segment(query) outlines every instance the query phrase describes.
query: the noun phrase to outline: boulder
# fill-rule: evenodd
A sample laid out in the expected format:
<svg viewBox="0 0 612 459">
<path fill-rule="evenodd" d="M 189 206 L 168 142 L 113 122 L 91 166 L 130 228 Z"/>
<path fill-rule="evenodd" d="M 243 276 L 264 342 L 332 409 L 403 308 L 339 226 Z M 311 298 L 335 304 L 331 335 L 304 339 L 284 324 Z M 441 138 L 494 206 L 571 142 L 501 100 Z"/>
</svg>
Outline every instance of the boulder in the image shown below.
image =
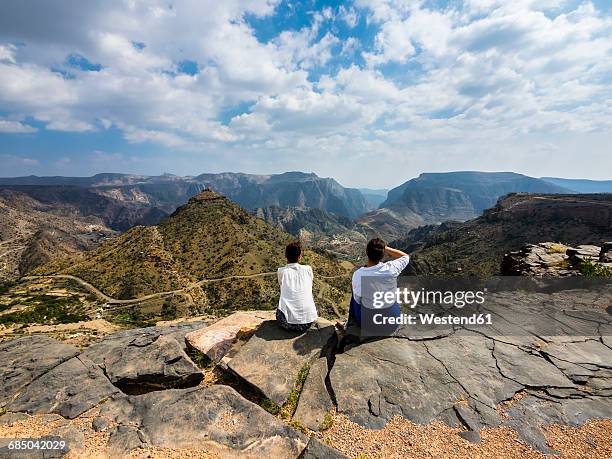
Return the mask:
<svg viewBox="0 0 612 459">
<path fill-rule="evenodd" d="M 39 377 L 51 369 L 77 355 L 79 351 L 76 347 L 44 336 L 33 335 L 23 337 L 6 342 L 0 343 L 0 405 L 4 404 L 11 400 L 18 392 L 26 387 Z"/>
<path fill-rule="evenodd" d="M 70 419 L 74 418 L 95 406 L 112 395 L 120 391 L 111 384 L 102 371 L 95 363 L 83 356 L 77 356 L 57 366 L 35 380 L 12 401 L 6 407 L 11 411 L 20 411 L 37 414 L 42 413 L 55 413 Z"/>
<path fill-rule="evenodd" d="M 244 312 L 237 312 L 209 326 L 188 333 L 185 337 L 185 341 L 188 347 L 195 349 L 209 357 L 213 361 L 226 367 L 233 356 L 238 350 L 240 342 L 246 341 L 264 321 L 274 319 L 274 313 L 270 311 L 246 311 Z"/>
<path fill-rule="evenodd" d="M 219 453 L 224 456 L 236 456 L 250 453 L 259 457 L 296 458 L 305 447 L 307 438 L 255 404 L 248 401 L 228 386 L 214 385 L 213 386 L 159 391 L 137 396 L 119 396 L 104 404 L 99 415 L 118 424 L 111 429 L 109 444 L 111 457 L 126 454 L 137 448 L 157 447 L 170 448 L 197 448 Z"/>
<path fill-rule="evenodd" d="M 100 342 L 89 347 L 83 355 L 89 358 L 102 368 L 112 383 L 126 391 L 131 391 L 136 385 L 140 391 L 163 388 L 193 386 L 198 384 L 203 378 L 203 374 L 187 355 L 184 349 L 183 340 L 177 341 L 192 328 L 179 330 L 175 327 L 151 327 L 146 329 L 132 330 L 128 333 L 122 332 L 108 336 Z"/>
<path fill-rule="evenodd" d="M 330 340 L 335 336 L 334 324 L 320 317 L 305 333 L 290 332 L 279 327 L 275 321 L 267 321 L 263 323 L 247 343 L 243 346 L 229 363 L 229 368 L 239 376 L 261 391 L 268 398 L 277 404 L 282 405 L 288 398 L 293 388 L 300 371 L 306 364 L 310 364 L 316 357 L 324 355 L 329 351 Z"/>
</svg>

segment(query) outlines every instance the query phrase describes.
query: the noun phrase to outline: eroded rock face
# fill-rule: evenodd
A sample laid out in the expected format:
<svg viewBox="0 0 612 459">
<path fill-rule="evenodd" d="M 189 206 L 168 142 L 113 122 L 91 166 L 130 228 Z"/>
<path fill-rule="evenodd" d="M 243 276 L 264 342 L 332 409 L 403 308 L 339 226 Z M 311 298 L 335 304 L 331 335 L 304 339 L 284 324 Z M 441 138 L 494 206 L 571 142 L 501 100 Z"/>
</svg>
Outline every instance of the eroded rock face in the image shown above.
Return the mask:
<svg viewBox="0 0 612 459">
<path fill-rule="evenodd" d="M 550 276 L 560 277 L 576 275 L 580 274 L 580 265 L 588 259 L 593 263 L 608 268 L 612 268 L 612 260 L 611 243 L 606 243 L 601 247 L 593 245 L 579 245 L 575 247 L 570 247 L 560 243 L 548 242 L 534 244 L 527 244 L 519 250 L 505 254 L 501 264 L 501 275 Z"/>
<path fill-rule="evenodd" d="M 9 401 L 21 390 L 25 388 L 39 377 L 51 369 L 77 355 L 80 351 L 75 347 L 44 336 L 26 336 L 0 344 L 0 405 Z"/>
<path fill-rule="evenodd" d="M 228 365 L 230 369 L 249 383 L 256 387 L 267 397 L 278 405 L 282 405 L 288 398 L 300 371 L 304 365 L 311 363 L 316 357 L 326 353 L 331 339 L 336 334 L 332 323 L 320 318 L 311 327 L 306 333 L 301 333 L 290 332 L 280 328 L 275 321 L 267 321 L 263 323 L 251 338 L 240 350 Z"/>
<path fill-rule="evenodd" d="M 70 419 L 74 418 L 95 406 L 107 398 L 119 392 L 111 383 L 97 365 L 84 356 L 77 356 L 57 366 L 41 376 L 30 384 L 11 402 L 7 405 L 8 411 L 21 411 L 31 413 L 55 413 Z"/>
<path fill-rule="evenodd" d="M 83 355 L 89 358 L 102 368 L 112 383 L 126 390 L 136 386 L 154 389 L 191 386 L 196 385 L 202 380 L 203 376 L 200 370 L 185 353 L 184 346 L 184 336 L 198 326 L 204 326 L 201 322 L 196 324 L 189 322 L 180 326 L 152 327 L 141 329 L 131 330 L 110 335 L 100 342 L 89 347 Z"/>
<path fill-rule="evenodd" d="M 154 446 L 173 448 L 189 448 L 208 449 L 226 455 L 242 455 L 248 457 L 296 458 L 306 446 L 306 437 L 253 403 L 249 402 L 228 386 L 215 385 L 208 387 L 160 391 L 138 396 L 121 396 L 105 404 L 102 408 L 100 416 L 119 424 L 111 431 L 109 444 L 111 455 L 125 454 L 136 448 Z"/>
</svg>

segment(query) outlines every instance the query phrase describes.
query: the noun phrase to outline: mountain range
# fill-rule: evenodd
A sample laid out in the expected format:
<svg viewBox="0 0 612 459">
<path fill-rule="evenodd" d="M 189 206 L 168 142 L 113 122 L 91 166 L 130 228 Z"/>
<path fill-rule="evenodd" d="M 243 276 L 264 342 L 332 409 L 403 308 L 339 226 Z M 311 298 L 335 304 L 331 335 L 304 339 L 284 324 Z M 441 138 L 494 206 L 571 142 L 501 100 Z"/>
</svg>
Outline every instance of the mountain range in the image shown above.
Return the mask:
<svg viewBox="0 0 612 459">
<path fill-rule="evenodd" d="M 181 177 L 168 174 L 157 176 L 147 176 L 123 174 L 98 174 L 91 177 L 41 177 L 33 176 L 13 178 L 0 178 L 0 185 L 75 186 L 86 188 L 98 194 L 132 205 L 156 207 L 168 213 L 172 212 L 179 206 L 186 203 L 188 199 L 206 188 L 211 188 L 229 198 L 247 210 L 270 206 L 315 208 L 338 215 L 355 218 L 372 208 L 358 189 L 345 188 L 332 178 L 322 178 L 312 173 L 294 172 L 272 175 L 256 175 L 230 172 Z"/>
<path fill-rule="evenodd" d="M 411 261 L 406 274 L 451 274 L 498 275 L 503 254 L 520 248 L 527 243 L 535 244 L 540 242 L 555 241 L 570 245 L 594 244 L 599 245 L 612 240 L 612 194 L 540 194 L 512 193 L 502 198 L 492 207 L 476 218 L 465 222 L 449 222 L 438 225 L 423 226 L 412 230 L 404 237 L 391 243 L 413 254 Z"/>
</svg>

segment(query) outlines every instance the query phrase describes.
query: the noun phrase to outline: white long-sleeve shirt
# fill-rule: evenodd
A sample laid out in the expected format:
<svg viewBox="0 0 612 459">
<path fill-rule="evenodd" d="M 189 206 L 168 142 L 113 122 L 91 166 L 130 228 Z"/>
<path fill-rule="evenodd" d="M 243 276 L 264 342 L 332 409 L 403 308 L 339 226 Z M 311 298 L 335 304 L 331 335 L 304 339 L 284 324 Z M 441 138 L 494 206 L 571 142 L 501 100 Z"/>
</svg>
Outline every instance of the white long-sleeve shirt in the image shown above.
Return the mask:
<svg viewBox="0 0 612 459">
<path fill-rule="evenodd" d="M 280 286 L 279 310 L 284 313 L 288 323 L 293 324 L 302 324 L 314 322 L 318 316 L 312 293 L 312 288 L 314 275 L 311 266 L 297 263 L 290 263 L 285 266 L 278 269 L 277 273 Z"/>
</svg>

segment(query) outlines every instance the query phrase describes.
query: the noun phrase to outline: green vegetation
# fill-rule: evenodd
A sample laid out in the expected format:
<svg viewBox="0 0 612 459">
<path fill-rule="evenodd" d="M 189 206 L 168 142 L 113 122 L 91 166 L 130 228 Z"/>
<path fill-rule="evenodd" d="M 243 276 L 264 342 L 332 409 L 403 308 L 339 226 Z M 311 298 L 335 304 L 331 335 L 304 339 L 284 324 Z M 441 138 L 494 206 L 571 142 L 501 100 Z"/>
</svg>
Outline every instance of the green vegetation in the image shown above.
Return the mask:
<svg viewBox="0 0 612 459">
<path fill-rule="evenodd" d="M 16 282 L 12 281 L 0 281 L 0 294 L 4 294 L 8 292 L 12 287 L 16 285 Z"/>
<path fill-rule="evenodd" d="M 588 257 L 583 260 L 579 267 L 579 270 L 582 275 L 589 277 L 612 277 L 612 269 L 598 264 L 593 262 L 591 258 Z"/>
<path fill-rule="evenodd" d="M 274 402 L 267 398 L 265 398 L 260 402 L 260 406 L 265 410 L 270 413 L 270 414 L 275 415 L 279 414 L 281 410 L 281 407 Z"/>
<path fill-rule="evenodd" d="M 7 412 L 6 408 L 2 407 L 0 407 L 0 416 L 2 416 L 6 414 Z"/>
<path fill-rule="evenodd" d="M 48 295 L 40 295 L 20 302 L 18 303 L 27 307 L 22 310 L 0 315 L 0 324 L 6 325 L 15 324 L 57 324 L 78 322 L 88 320 L 89 317 L 84 310 L 78 295 L 73 295 L 69 297 L 60 297 Z"/>
<path fill-rule="evenodd" d="M 188 356 L 199 368 L 205 370 L 214 368 L 215 364 L 207 355 L 196 349 L 189 348 L 187 351 Z"/>
<path fill-rule="evenodd" d="M 295 412 L 303 387 L 305 381 L 308 375 L 310 369 L 310 365 L 306 363 L 300 370 L 297 377 L 293 388 L 286 402 L 282 406 L 280 414 L 282 418 L 287 419 L 291 418 Z"/>
<path fill-rule="evenodd" d="M 108 320 L 114 323 L 132 328 L 139 328 L 151 326 L 156 325 L 157 319 L 148 314 L 144 314 L 138 307 L 134 307 L 134 308 L 126 312 L 111 315 Z"/>
<path fill-rule="evenodd" d="M 333 423 L 333 418 L 331 414 L 330 413 L 326 413 L 323 421 L 320 426 L 319 431 L 323 431 L 327 430 L 332 427 Z"/>
</svg>

